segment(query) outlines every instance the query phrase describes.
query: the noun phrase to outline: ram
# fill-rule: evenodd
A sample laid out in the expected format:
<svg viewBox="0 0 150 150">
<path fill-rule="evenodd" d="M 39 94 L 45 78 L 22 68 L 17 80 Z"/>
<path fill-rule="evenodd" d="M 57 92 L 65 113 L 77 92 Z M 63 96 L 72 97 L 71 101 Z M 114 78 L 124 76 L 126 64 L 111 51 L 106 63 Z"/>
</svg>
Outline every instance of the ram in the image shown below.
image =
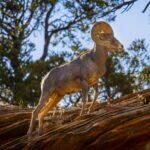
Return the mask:
<svg viewBox="0 0 150 150">
<path fill-rule="evenodd" d="M 108 53 L 111 52 L 123 51 L 123 46 L 114 36 L 113 30 L 112 29 L 110 25 L 105 22 L 100 21 L 94 24 L 91 31 L 91 37 L 94 42 L 94 46 L 92 50 L 82 55 L 76 59 L 68 63 L 55 68 L 48 72 L 42 80 L 41 85 L 41 94 L 40 98 L 39 103 L 35 109 L 32 113 L 32 115 L 30 125 L 28 132 L 28 135 L 31 135 L 34 127 L 36 118 L 40 119 L 39 120 L 39 134 L 41 134 L 42 133 L 43 123 L 44 116 L 48 113 L 47 112 L 57 105 L 57 104 L 64 96 L 64 95 L 82 90 L 82 102 L 83 100 L 82 108 L 80 114 L 81 115 L 83 114 L 84 110 L 85 104 L 88 98 L 88 88 L 92 86 L 95 90 L 95 94 L 94 99 L 90 107 L 88 112 L 92 111 L 92 107 L 98 96 L 98 79 L 103 76 L 106 70 L 105 66 L 107 58 L 108 58 Z"/>
</svg>

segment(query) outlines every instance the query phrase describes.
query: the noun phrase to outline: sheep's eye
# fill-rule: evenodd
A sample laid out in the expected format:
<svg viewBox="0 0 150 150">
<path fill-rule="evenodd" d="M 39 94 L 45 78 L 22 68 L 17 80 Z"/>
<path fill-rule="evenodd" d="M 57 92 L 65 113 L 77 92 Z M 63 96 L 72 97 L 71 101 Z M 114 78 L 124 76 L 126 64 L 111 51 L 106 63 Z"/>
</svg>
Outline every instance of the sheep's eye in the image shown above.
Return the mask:
<svg viewBox="0 0 150 150">
<path fill-rule="evenodd" d="M 104 40 L 103 39 L 100 35 L 99 38 L 100 40 Z"/>
<path fill-rule="evenodd" d="M 97 34 L 96 37 L 99 38 L 99 34 Z"/>
</svg>

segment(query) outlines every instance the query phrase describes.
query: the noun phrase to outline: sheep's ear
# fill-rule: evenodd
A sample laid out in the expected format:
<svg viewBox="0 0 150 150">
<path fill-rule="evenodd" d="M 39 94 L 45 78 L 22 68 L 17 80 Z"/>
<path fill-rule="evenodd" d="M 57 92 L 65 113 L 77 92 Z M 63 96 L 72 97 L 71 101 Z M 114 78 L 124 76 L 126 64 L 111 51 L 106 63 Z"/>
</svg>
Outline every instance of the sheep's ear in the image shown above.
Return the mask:
<svg viewBox="0 0 150 150">
<path fill-rule="evenodd" d="M 104 22 L 100 21 L 102 22 L 98 22 L 93 25 L 91 32 L 91 38 L 94 39 L 92 40 L 96 42 L 97 41 L 100 39 L 101 39 L 102 35 L 105 34 L 112 34 L 113 36 L 113 31 L 111 27 L 108 23 Z"/>
</svg>

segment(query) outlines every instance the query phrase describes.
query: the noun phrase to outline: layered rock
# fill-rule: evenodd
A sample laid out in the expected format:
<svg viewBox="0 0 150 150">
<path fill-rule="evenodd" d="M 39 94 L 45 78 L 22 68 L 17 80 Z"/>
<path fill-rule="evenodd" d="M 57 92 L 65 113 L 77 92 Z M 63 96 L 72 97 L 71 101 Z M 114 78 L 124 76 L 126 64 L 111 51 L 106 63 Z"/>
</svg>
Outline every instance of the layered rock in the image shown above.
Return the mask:
<svg viewBox="0 0 150 150">
<path fill-rule="evenodd" d="M 15 149 L 17 150 L 24 149 L 59 150 L 65 150 L 69 149 L 76 150 L 81 150 L 85 149 L 90 150 L 97 149 L 110 150 L 137 150 L 150 150 L 150 89 L 142 92 L 128 95 L 112 101 L 109 104 L 105 102 L 100 104 L 96 103 L 94 110 L 91 114 L 86 114 L 79 118 L 80 106 L 65 109 L 64 113 L 56 111 L 55 116 L 52 116 L 53 112 L 49 112 L 48 116 L 45 117 L 45 127 L 42 136 L 38 136 L 37 131 L 34 132 L 33 137 L 29 139 L 26 134 L 28 128 L 31 115 L 31 109 L 24 109 L 14 110 L 10 112 L 7 109 L 7 112 L 0 115 L 0 149 Z"/>
</svg>

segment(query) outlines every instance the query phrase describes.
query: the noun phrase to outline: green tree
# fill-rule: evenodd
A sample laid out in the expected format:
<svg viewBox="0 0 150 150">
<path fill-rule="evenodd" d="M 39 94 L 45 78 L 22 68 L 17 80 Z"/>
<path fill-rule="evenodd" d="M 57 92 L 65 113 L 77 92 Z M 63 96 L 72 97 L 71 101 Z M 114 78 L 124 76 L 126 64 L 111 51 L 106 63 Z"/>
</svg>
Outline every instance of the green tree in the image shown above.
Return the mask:
<svg viewBox="0 0 150 150">
<path fill-rule="evenodd" d="M 103 92 L 105 97 L 109 96 L 110 98 L 114 98 L 134 92 L 142 90 L 150 87 L 149 77 L 150 65 L 149 67 L 150 56 L 148 52 L 148 47 L 143 39 L 139 39 L 134 41 L 133 41 L 128 49 L 123 53 L 109 56 L 106 67 L 107 67 L 107 71 L 102 79 L 101 86 Z"/>
<path fill-rule="evenodd" d="M 38 27 L 39 20 L 40 16 L 41 18 L 42 12 L 39 13 L 39 7 L 37 6 L 38 0 L 26 1 L 19 0 L 17 1 L 10 0 L 6 1 L 2 0 L 1 2 L 0 0 L 0 99 L 8 101 L 12 101 L 12 99 L 15 99 L 17 103 L 24 103 L 24 100 L 22 96 L 24 91 L 26 87 L 25 82 L 26 77 L 28 73 L 28 67 L 30 63 L 32 60 L 31 52 L 35 50 L 34 44 L 29 41 L 28 38 L 34 30 Z"/>
</svg>

